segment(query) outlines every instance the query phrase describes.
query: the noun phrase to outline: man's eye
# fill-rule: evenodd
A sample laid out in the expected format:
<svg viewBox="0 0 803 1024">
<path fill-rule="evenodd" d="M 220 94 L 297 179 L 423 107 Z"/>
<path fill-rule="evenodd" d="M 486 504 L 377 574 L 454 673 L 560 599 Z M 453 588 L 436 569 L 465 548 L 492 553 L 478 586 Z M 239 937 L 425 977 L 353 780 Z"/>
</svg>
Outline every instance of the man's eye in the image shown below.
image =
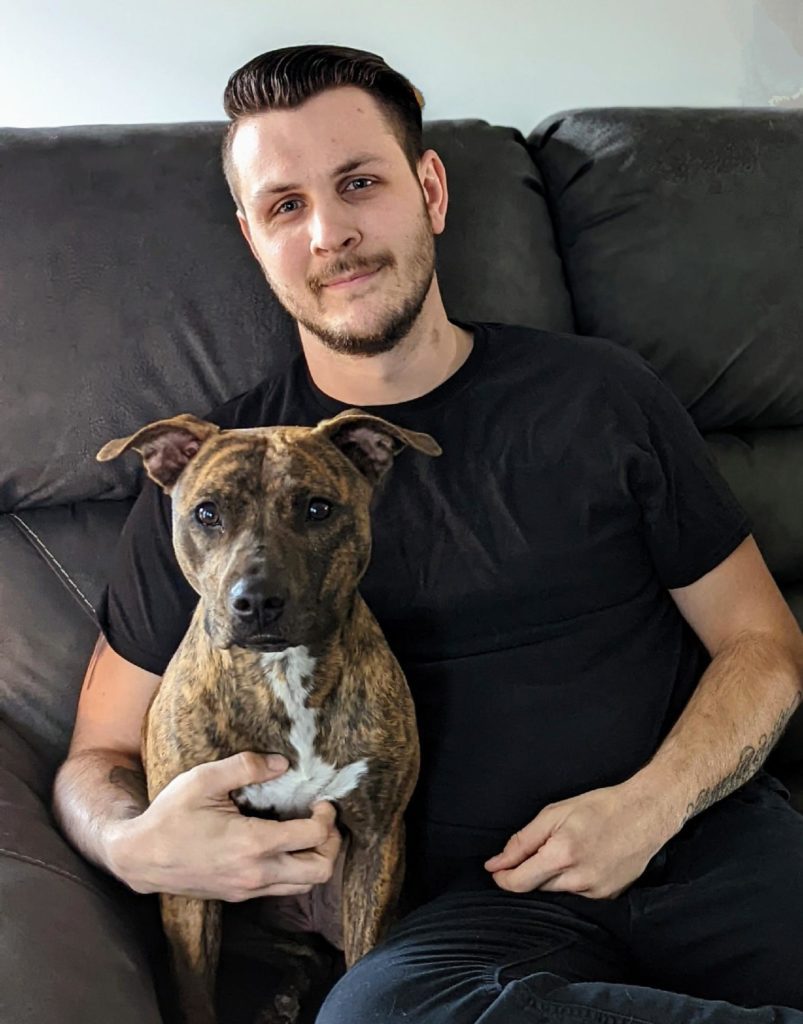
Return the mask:
<svg viewBox="0 0 803 1024">
<path fill-rule="evenodd" d="M 211 527 L 220 525 L 220 516 L 216 506 L 213 502 L 202 502 L 195 510 L 195 518 L 203 526 Z"/>
<path fill-rule="evenodd" d="M 295 209 L 286 210 L 287 207 L 299 202 L 301 201 L 297 199 L 283 201 L 275 210 L 275 214 L 282 214 L 286 212 L 290 213 L 295 212 Z M 351 180 L 347 187 L 359 183 L 368 183 L 368 185 L 374 184 L 374 180 L 367 177 L 362 177 Z M 355 190 L 360 191 L 366 190 L 362 187 Z"/>
<path fill-rule="evenodd" d="M 323 499 L 311 499 L 308 505 L 307 516 L 307 520 L 319 521 L 328 518 L 332 510 L 331 504 Z"/>
<path fill-rule="evenodd" d="M 373 179 L 363 177 L 354 179 L 348 184 L 354 184 L 358 182 L 365 182 L 372 183 Z M 363 190 L 362 188 L 357 190 Z"/>
</svg>

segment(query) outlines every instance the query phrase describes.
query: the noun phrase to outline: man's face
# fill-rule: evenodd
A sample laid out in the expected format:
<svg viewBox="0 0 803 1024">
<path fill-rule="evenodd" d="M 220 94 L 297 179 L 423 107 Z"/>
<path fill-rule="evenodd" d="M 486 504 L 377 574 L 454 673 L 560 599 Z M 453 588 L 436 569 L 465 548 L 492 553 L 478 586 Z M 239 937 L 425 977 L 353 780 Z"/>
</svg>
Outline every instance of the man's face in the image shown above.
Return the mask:
<svg viewBox="0 0 803 1024">
<path fill-rule="evenodd" d="M 433 150 L 425 153 L 416 176 L 370 94 L 349 85 L 319 94 L 293 110 L 271 111 L 242 121 L 236 132 L 231 150 L 244 216 L 238 213 L 241 227 L 277 298 L 291 316 L 331 349 L 352 355 L 370 355 L 390 350 L 410 331 L 432 286 L 435 264 L 434 234 L 444 230 L 445 194 L 439 203 L 427 201 L 422 183 L 437 179 L 433 167 L 443 168 Z M 335 279 L 374 271 L 366 280 L 332 287 Z"/>
</svg>

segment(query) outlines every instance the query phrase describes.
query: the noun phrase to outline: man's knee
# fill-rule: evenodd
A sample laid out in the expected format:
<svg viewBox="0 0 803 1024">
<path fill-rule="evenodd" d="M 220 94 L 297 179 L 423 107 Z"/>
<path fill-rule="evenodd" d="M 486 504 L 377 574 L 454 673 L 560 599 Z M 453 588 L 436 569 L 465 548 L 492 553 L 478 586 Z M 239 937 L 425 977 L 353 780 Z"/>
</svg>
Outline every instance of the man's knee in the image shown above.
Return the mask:
<svg viewBox="0 0 803 1024">
<path fill-rule="evenodd" d="M 412 962 L 397 953 L 380 947 L 365 957 L 342 977 L 330 991 L 316 1018 L 316 1024 L 411 1024 L 474 1024 L 496 997 L 495 987 L 484 978 L 478 968 L 456 963 Z"/>
</svg>

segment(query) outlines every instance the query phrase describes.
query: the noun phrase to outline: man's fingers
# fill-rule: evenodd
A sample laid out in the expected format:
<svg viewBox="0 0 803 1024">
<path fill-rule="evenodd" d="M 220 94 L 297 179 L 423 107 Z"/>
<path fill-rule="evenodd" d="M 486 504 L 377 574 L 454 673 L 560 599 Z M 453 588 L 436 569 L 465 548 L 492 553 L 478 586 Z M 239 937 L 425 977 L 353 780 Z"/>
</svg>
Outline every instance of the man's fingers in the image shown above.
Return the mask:
<svg viewBox="0 0 803 1024">
<path fill-rule="evenodd" d="M 550 837 L 553 822 L 551 816 L 547 814 L 545 809 L 534 820 L 512 836 L 505 846 L 502 852 L 485 862 L 486 869 L 494 872 L 504 869 L 511 869 L 523 863 L 525 859 L 536 853 Z"/>
<path fill-rule="evenodd" d="M 304 894 L 310 892 L 313 887 L 313 884 L 299 885 L 275 883 L 266 886 L 262 889 L 254 892 L 253 898 L 264 896 L 283 896 Z"/>
<path fill-rule="evenodd" d="M 264 849 L 267 857 L 278 853 L 294 853 L 300 851 L 313 851 L 332 843 L 339 845 L 340 837 L 335 824 L 336 814 L 335 808 L 326 801 L 314 805 L 312 817 L 282 821 L 265 820 L 254 817 L 247 817 L 248 826 L 259 841 L 264 837 Z"/>
<path fill-rule="evenodd" d="M 269 781 L 283 774 L 288 766 L 287 758 L 277 754 L 266 755 L 247 751 L 220 760 L 197 765 L 186 773 L 194 786 L 205 796 L 216 798 L 227 798 L 231 791 L 253 783 Z"/>
<path fill-rule="evenodd" d="M 528 892 L 551 885 L 554 891 L 564 888 L 559 884 L 563 869 L 550 868 L 545 870 L 540 864 L 535 864 L 537 857 L 529 859 L 514 869 L 496 871 L 493 875 L 495 883 L 501 888 L 511 892 Z"/>
<path fill-rule="evenodd" d="M 571 867 L 562 844 L 548 838 L 542 847 L 535 853 L 510 869 L 494 869 L 493 874 L 496 884 L 509 891 L 520 892 L 530 891 L 554 880 Z"/>
<path fill-rule="evenodd" d="M 321 822 L 331 830 L 335 828 L 337 812 L 335 806 L 325 800 L 312 805 L 312 818 Z"/>
</svg>

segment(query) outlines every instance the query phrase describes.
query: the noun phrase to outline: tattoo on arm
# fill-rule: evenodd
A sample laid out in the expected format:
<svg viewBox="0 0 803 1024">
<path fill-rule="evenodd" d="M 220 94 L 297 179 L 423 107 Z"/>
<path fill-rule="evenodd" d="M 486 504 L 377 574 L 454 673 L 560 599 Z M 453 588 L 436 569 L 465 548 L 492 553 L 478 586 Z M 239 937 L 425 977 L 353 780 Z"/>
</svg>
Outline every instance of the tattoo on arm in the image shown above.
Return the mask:
<svg viewBox="0 0 803 1024">
<path fill-rule="evenodd" d="M 129 809 L 137 814 L 141 813 L 148 805 L 147 787 L 144 772 L 116 764 L 111 770 L 109 776 L 109 782 L 121 789 L 132 798 Z"/>
<path fill-rule="evenodd" d="M 757 772 L 784 731 L 789 721 L 803 698 L 803 694 L 797 693 L 790 706 L 782 712 L 770 735 L 762 734 L 757 747 L 747 746 L 742 750 L 736 770 L 715 786 L 701 791 L 695 802 L 689 804 L 682 825 L 699 813 L 742 786 Z"/>
</svg>

